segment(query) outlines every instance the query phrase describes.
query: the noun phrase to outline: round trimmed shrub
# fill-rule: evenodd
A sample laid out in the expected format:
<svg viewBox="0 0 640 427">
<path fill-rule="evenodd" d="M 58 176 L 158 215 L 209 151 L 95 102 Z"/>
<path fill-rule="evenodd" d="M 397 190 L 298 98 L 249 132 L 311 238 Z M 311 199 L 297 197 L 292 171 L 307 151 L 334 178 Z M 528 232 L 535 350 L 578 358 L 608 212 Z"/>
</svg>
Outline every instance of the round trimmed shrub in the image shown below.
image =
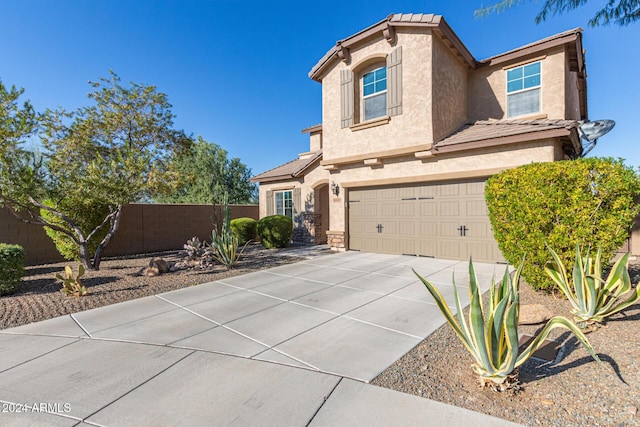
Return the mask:
<svg viewBox="0 0 640 427">
<path fill-rule="evenodd" d="M 243 245 L 251 241 L 256 239 L 257 231 L 257 221 L 252 218 L 242 217 L 231 220 L 230 225 L 232 231 L 234 235 L 238 238 L 239 244 Z"/>
<path fill-rule="evenodd" d="M 603 158 L 585 158 L 576 160 L 529 164 L 499 173 L 488 180 L 485 189 L 488 210 L 495 238 L 503 255 L 510 264 L 517 265 L 526 257 L 522 274 L 527 283 L 535 289 L 552 291 L 557 287 L 544 271 L 544 264 L 551 259 L 547 244 L 558 254 L 565 265 L 572 266 L 575 260 L 576 244 L 595 249 L 601 245 L 603 260 L 610 259 L 625 241 L 639 209 L 634 200 L 640 192 L 640 179 L 633 169 L 624 165 L 621 159 Z"/>
<path fill-rule="evenodd" d="M 24 274 L 25 255 L 24 250 L 21 246 L 8 244 L 0 243 L 0 296 L 10 294 L 17 291 L 21 283 L 21 279 Z"/>
<path fill-rule="evenodd" d="M 44 204 L 50 207 L 54 207 L 66 215 L 77 224 L 78 227 L 87 235 L 94 229 L 101 224 L 109 213 L 109 209 L 108 205 L 98 205 L 91 203 L 69 205 L 69 202 L 62 201 L 57 204 L 50 200 L 45 200 Z M 63 233 L 52 229 L 48 227 L 44 227 L 46 234 L 51 238 L 60 254 L 67 260 L 80 261 L 79 249 L 77 245 L 70 237 Z M 89 256 L 93 256 L 99 244 L 109 231 L 109 223 L 100 229 L 92 238 L 88 244 Z M 68 224 L 45 209 L 41 209 L 40 214 L 47 221 L 70 231 Z"/>
<path fill-rule="evenodd" d="M 257 233 L 260 239 L 261 244 L 266 248 L 282 248 L 287 246 L 291 239 L 293 228 L 293 222 L 290 217 L 283 215 L 272 215 L 260 219 L 257 223 Z"/>
</svg>

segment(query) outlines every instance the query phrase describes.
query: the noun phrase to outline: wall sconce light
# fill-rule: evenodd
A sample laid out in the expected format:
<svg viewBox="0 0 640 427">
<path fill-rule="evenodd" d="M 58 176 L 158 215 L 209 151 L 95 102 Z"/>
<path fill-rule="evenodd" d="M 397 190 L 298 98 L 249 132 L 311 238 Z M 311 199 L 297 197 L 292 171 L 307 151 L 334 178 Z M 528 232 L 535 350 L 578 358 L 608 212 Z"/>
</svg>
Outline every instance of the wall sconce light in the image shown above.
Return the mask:
<svg viewBox="0 0 640 427">
<path fill-rule="evenodd" d="M 340 192 L 340 188 L 339 185 L 332 181 L 331 184 L 331 192 L 332 192 L 334 196 L 338 197 Z"/>
</svg>

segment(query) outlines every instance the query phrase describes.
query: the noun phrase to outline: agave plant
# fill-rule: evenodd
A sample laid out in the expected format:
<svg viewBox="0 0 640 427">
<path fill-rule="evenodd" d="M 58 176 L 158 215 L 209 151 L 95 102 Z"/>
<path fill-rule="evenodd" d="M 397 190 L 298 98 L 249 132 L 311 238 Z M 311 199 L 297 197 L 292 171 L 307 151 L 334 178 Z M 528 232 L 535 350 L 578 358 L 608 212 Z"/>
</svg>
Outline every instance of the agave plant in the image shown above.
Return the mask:
<svg viewBox="0 0 640 427">
<path fill-rule="evenodd" d="M 223 220 L 220 233 L 214 229 L 212 232 L 212 243 L 208 245 L 214 258 L 222 264 L 228 269 L 232 269 L 245 249 L 248 243 L 241 247 L 238 238 L 233 232 L 230 225 L 231 219 L 231 211 L 228 204 L 228 196 L 226 192 L 223 197 L 222 205 L 223 213 Z"/>
<path fill-rule="evenodd" d="M 86 288 L 80 281 L 80 277 L 84 275 L 85 270 L 81 263 L 78 267 L 78 274 L 74 275 L 72 268 L 69 266 L 65 266 L 65 277 L 61 276 L 60 274 L 56 274 L 55 277 L 63 282 L 61 291 L 68 296 L 80 297 L 86 295 L 88 292 Z"/>
<path fill-rule="evenodd" d="M 482 386 L 489 385 L 495 390 L 505 391 L 517 383 L 517 368 L 528 360 L 541 345 L 552 330 L 558 327 L 566 328 L 575 334 L 596 361 L 600 361 L 584 334 L 569 319 L 559 316 L 552 318 L 520 354 L 519 349 L 518 325 L 519 321 L 519 280 L 524 263 L 516 270 L 512 280 L 507 267 L 501 282 L 496 283 L 493 279 L 486 311 L 483 306 L 481 293 L 472 261 L 469 261 L 469 285 L 470 307 L 468 324 L 464 317 L 454 278 L 453 285 L 457 314 L 453 315 L 445 300 L 435 286 L 414 271 L 433 297 L 437 305 L 456 334 L 476 361 L 471 367 L 478 376 Z"/>
<path fill-rule="evenodd" d="M 576 259 L 574 265 L 571 281 L 566 270 L 557 253 L 548 247 L 553 257 L 553 261 L 548 262 L 545 266 L 545 271 L 558 286 L 568 299 L 572 306 L 571 313 L 575 315 L 577 321 L 584 326 L 594 323 L 602 322 L 605 318 L 627 308 L 640 300 L 640 286 L 636 286 L 633 290 L 628 270 L 629 253 L 621 257 L 612 267 L 605 281 L 602 277 L 602 269 L 601 246 L 598 250 L 595 259 L 589 256 L 589 249 L 585 257 L 581 256 L 579 244 L 576 248 Z"/>
</svg>

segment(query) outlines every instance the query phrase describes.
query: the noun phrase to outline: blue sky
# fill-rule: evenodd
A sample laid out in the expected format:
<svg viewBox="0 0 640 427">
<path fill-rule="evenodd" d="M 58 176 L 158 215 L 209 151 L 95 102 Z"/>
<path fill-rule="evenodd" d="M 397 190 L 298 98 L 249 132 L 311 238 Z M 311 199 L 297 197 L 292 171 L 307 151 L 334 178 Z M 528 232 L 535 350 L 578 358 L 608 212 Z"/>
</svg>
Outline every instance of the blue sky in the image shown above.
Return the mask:
<svg viewBox="0 0 640 427">
<path fill-rule="evenodd" d="M 481 0 L 449 1 L 406 1 L 362 0 L 317 2 L 214 0 L 203 1 L 121 0 L 0 0 L 0 47 L 0 78 L 4 84 L 21 86 L 38 111 L 59 106 L 71 109 L 88 104 L 89 80 L 96 80 L 113 69 L 124 81 L 156 85 L 159 91 L 167 93 L 176 115 L 175 126 L 220 145 L 234 157 L 238 157 L 257 174 L 290 160 L 308 149 L 308 135 L 301 134 L 301 129 L 321 122 L 321 85 L 307 78 L 308 71 L 336 42 L 394 13 L 433 13 L 443 15 L 476 59 L 482 59 L 575 27 L 583 27 L 587 62 L 589 119 L 611 118 L 618 122 L 613 131 L 601 139 L 590 155 L 623 157 L 629 165 L 640 166 L 640 107 L 640 78 L 635 74 L 640 67 L 640 23 L 625 28 L 609 27 L 588 28 L 587 22 L 602 0 L 571 13 L 551 18 L 538 26 L 533 21 L 540 4 L 533 1 L 501 14 L 482 19 L 475 19 L 472 12 L 483 4 Z"/>
</svg>

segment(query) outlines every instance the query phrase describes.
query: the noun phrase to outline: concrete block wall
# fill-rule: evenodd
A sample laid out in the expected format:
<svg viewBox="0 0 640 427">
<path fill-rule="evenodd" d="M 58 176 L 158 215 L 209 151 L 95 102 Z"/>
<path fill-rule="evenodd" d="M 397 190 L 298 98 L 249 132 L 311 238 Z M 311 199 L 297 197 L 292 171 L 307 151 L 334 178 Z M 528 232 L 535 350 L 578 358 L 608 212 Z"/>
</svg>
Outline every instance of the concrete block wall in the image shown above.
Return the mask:
<svg viewBox="0 0 640 427">
<path fill-rule="evenodd" d="M 196 236 L 202 240 L 210 240 L 214 217 L 222 218 L 220 207 L 216 207 L 216 216 L 212 205 L 185 205 L 133 204 L 124 207 L 118 231 L 105 250 L 105 256 L 119 256 L 180 249 L 188 239 Z M 27 265 L 64 261 L 57 251 L 53 243 L 41 226 L 23 223 L 17 220 L 8 209 L 0 209 L 0 242 L 21 245 L 25 250 Z M 232 218 L 247 217 L 259 219 L 258 205 L 230 205 Z"/>
<path fill-rule="evenodd" d="M 2 208 L 0 211 L 0 243 L 18 244 L 24 248 L 26 261 L 28 265 L 51 261 L 62 261 L 63 259 L 59 254 L 50 238 L 46 234 L 43 227 L 20 222 L 8 209 Z"/>
</svg>

